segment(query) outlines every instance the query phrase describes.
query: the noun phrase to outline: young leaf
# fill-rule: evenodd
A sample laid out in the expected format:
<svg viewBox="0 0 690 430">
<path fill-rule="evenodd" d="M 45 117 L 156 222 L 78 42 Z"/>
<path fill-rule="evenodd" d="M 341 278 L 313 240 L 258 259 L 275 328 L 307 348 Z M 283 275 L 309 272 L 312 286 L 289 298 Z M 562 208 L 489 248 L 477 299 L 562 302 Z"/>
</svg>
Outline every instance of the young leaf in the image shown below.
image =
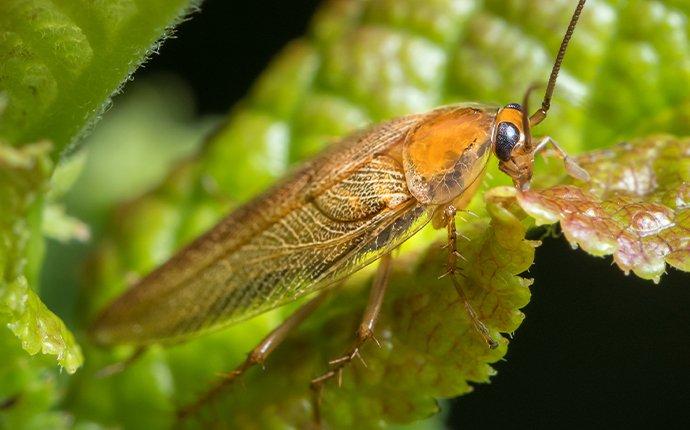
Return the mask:
<svg viewBox="0 0 690 430">
<path fill-rule="evenodd" d="M 20 340 L 24 349 L 31 354 L 41 353 L 56 355 L 59 364 L 71 373 L 75 372 L 83 360 L 81 352 L 72 335 L 65 327 L 61 320 L 46 308 L 35 293 L 29 286 L 29 280 L 35 280 L 35 273 L 29 273 L 32 269 L 32 261 L 36 261 L 35 238 L 40 236 L 41 194 L 47 187 L 48 176 L 51 172 L 51 163 L 48 157 L 50 145 L 43 143 L 17 148 L 0 145 L 0 205 L 3 209 L 0 213 L 0 323 L 7 326 Z"/>
<path fill-rule="evenodd" d="M 579 246 L 588 253 L 599 256 L 612 255 L 615 262 L 626 273 L 632 271 L 640 277 L 658 282 L 665 269 L 666 263 L 681 270 L 690 271 L 690 139 L 667 136 L 652 136 L 638 139 L 579 157 L 577 162 L 591 174 L 591 182 L 557 186 L 542 190 L 519 193 L 517 197 L 524 210 L 535 218 L 538 224 L 548 224 L 559 222 L 566 238 L 574 246 Z"/>
<path fill-rule="evenodd" d="M 66 369 L 68 373 L 74 373 L 81 365 L 83 361 L 82 353 L 73 336 L 65 326 L 63 322 L 44 305 L 34 291 L 29 288 L 25 277 L 18 277 L 11 283 L 0 285 L 0 312 L 9 314 L 0 317 L 0 321 L 5 321 L 10 330 L 21 340 L 22 347 L 30 354 L 40 353 L 55 355 L 59 365 Z"/>
</svg>

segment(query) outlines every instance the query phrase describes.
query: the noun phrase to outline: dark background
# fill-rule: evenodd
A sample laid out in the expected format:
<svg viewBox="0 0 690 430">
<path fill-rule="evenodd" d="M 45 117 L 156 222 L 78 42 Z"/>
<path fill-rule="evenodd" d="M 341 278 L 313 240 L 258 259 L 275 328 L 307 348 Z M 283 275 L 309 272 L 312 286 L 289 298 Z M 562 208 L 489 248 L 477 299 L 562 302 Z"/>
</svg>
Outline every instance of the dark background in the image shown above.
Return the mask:
<svg viewBox="0 0 690 430">
<path fill-rule="evenodd" d="M 481 385 L 471 394 L 453 401 L 448 420 L 450 428 L 495 428 L 499 426 L 542 428 L 557 425 L 599 427 L 630 425 L 652 426 L 690 424 L 690 284 L 690 275 L 671 270 L 659 286 L 625 275 L 607 259 L 592 258 L 579 251 L 572 251 L 563 239 L 547 239 L 537 252 L 536 263 L 529 272 L 535 279 L 532 302 L 525 308 L 526 320 L 517 333 L 504 362 L 497 363 L 498 374 L 490 385 Z M 160 52 L 137 76 L 170 71 L 182 77 L 193 87 L 201 113 L 224 113 L 245 94 L 251 83 L 286 42 L 303 34 L 318 0 L 268 0 L 238 3 L 219 0 L 205 1 L 203 12 L 181 26 L 175 39 L 167 40 Z"/>
</svg>

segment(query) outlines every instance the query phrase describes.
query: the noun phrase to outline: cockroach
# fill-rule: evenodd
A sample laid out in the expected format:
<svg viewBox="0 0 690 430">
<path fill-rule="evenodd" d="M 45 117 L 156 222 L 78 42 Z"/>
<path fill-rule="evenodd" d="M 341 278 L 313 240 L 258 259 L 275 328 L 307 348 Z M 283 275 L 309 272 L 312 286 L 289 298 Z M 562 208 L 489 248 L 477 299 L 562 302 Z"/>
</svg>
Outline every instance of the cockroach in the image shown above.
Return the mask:
<svg viewBox="0 0 690 430">
<path fill-rule="evenodd" d="M 181 410 L 181 417 L 194 412 L 250 367 L 264 362 L 281 341 L 324 301 L 326 294 L 349 275 L 375 261 L 380 261 L 354 345 L 338 358 L 330 361 L 330 370 L 310 383 L 316 393 L 327 380 L 333 378 L 357 355 L 362 345 L 372 337 L 388 282 L 392 251 L 428 223 L 447 229 L 448 247 L 447 271 L 478 333 L 491 348 L 498 345 L 472 308 L 457 280 L 456 215 L 476 192 L 493 153 L 498 159 L 499 169 L 511 177 L 517 189 L 528 189 L 532 177 L 535 155 L 550 145 L 564 161 L 568 174 L 585 181 L 589 176 L 549 136 L 533 142 L 531 129 L 546 118 L 562 61 L 586 0 L 579 0 L 558 51 L 540 108 L 530 116 L 527 105 L 532 86 L 527 90 L 522 105 L 513 102 L 502 107 L 483 104 L 458 104 L 390 120 L 342 139 L 261 195 L 239 208 L 145 277 L 108 306 L 95 321 L 90 334 L 101 345 L 130 344 L 138 346 L 179 341 L 197 333 L 234 324 L 317 291 L 322 290 L 262 340 L 238 368 L 192 404 Z"/>
</svg>

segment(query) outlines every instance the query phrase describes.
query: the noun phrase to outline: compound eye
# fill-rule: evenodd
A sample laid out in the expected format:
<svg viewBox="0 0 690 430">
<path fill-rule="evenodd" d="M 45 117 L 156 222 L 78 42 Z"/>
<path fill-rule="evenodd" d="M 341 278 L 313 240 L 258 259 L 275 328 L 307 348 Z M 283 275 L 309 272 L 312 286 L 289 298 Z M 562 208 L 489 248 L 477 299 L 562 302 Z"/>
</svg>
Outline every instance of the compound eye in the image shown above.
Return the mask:
<svg viewBox="0 0 690 430">
<path fill-rule="evenodd" d="M 513 124 L 509 122 L 499 122 L 496 138 L 495 151 L 497 157 L 502 161 L 508 161 L 510 158 L 511 152 L 520 139 L 520 133 L 517 127 Z"/>
</svg>

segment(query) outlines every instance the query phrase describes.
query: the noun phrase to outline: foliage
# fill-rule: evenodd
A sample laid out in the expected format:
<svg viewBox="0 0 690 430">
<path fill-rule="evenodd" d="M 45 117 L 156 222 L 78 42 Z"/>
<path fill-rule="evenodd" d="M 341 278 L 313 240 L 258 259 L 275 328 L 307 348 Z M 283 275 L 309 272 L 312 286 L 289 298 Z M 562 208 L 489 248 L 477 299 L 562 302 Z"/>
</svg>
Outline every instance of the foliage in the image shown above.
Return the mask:
<svg viewBox="0 0 690 430">
<path fill-rule="evenodd" d="M 0 3 L 0 130 L 2 187 L 4 192 L 0 201 L 6 217 L 1 234 L 10 235 L 6 240 L 10 247 L 17 247 L 32 234 L 38 237 L 40 229 L 41 194 L 48 191 L 49 157 L 58 158 L 66 146 L 77 138 L 79 131 L 90 124 L 106 106 L 109 97 L 146 57 L 166 31 L 191 6 L 185 1 L 163 2 L 150 0 L 134 2 L 30 1 L 11 0 Z M 50 313 L 30 289 L 26 278 L 5 279 L 0 289 L 0 305 L 12 311 L 11 329 L 23 342 L 25 349 L 33 354 L 40 350 L 58 355 L 60 363 L 73 373 L 82 361 L 76 350 L 66 353 L 73 341 L 62 322 Z M 47 225 L 52 233 L 67 239 L 83 230 L 77 222 L 60 215 L 59 208 L 52 206 Z M 2 261 L 8 265 L 21 266 L 27 264 L 20 248 L 12 252 L 2 249 Z M 43 183 L 26 187 L 22 175 Z M 50 141 L 50 146 L 25 145 L 35 140 Z M 34 213 L 33 225 L 26 219 L 32 209 Z M 4 269 L 10 278 L 14 269 Z M 11 149 L 23 145 L 23 150 Z"/>
<path fill-rule="evenodd" d="M 51 218 L 46 226 L 48 232 L 65 239 L 87 232 L 81 224 L 63 215 L 57 205 L 48 206 L 49 200 L 59 198 L 63 189 L 52 168 L 69 144 L 76 141 L 81 131 L 90 125 L 107 106 L 109 98 L 153 49 L 172 23 L 176 22 L 191 7 L 188 1 L 158 1 L 152 0 L 105 2 L 78 1 L 9 0 L 0 2 L 0 209 L 0 323 L 10 329 L 0 328 L 3 358 L 0 364 L 0 373 L 12 376 L 3 378 L 0 387 L 0 402 L 9 401 L 13 406 L 0 416 L 0 423 L 16 428 L 21 425 L 43 428 L 65 422 L 58 415 L 39 412 L 50 407 L 57 393 L 54 388 L 55 377 L 40 359 L 32 360 L 20 354 L 12 344 L 11 331 L 29 354 L 43 353 L 57 356 L 57 363 L 72 374 L 82 363 L 81 351 L 62 321 L 43 304 L 36 292 L 43 249 L 42 236 L 43 207 Z"/>
<path fill-rule="evenodd" d="M 65 327 L 61 320 L 46 308 L 28 284 L 36 282 L 37 268 L 31 263 L 39 258 L 42 251 L 40 240 L 31 234 L 40 222 L 42 194 L 47 188 L 48 176 L 52 170 L 52 164 L 48 158 L 49 145 L 43 142 L 17 149 L 0 143 L 0 249 L 0 322 L 4 326 L 0 331 L 0 346 L 3 358 L 0 364 L 0 399 L 17 403 L 10 415 L 0 414 L 0 425 L 46 425 L 50 423 L 58 424 L 63 421 L 59 414 L 38 413 L 55 393 L 55 376 L 49 373 L 44 364 L 31 360 L 21 349 L 16 337 L 21 341 L 21 346 L 31 355 L 41 352 L 57 356 L 57 362 L 72 374 L 82 362 L 81 352 L 72 335 Z"/>
<path fill-rule="evenodd" d="M 38 252 L 36 240 L 31 238 L 32 223 L 40 222 L 41 194 L 46 188 L 48 175 L 51 171 L 51 164 L 47 157 L 50 146 L 42 142 L 18 150 L 8 146 L 0 146 L 0 200 L 3 204 L 3 210 L 0 219 L 0 232 L 2 236 L 0 242 L 0 322 L 7 326 L 21 341 L 24 349 L 31 354 L 40 352 L 57 356 L 58 363 L 72 373 L 81 365 L 82 359 L 81 352 L 72 335 L 66 328 L 60 319 L 47 309 L 33 290 L 29 289 L 29 279 L 35 279 L 36 274 L 30 272 L 35 269 L 28 265 L 29 254 Z"/>
<path fill-rule="evenodd" d="M 80 131 L 91 124 L 107 106 L 109 98 L 151 52 L 155 51 L 159 40 L 167 34 L 172 25 L 180 20 L 196 2 L 186 0 L 135 0 L 101 1 L 67 0 L 56 1 L 38 0 L 7 0 L 0 3 L 0 90 L 8 101 L 6 111 L 0 122 L 0 136 L 11 144 L 17 145 L 42 139 L 50 140 L 57 150 L 52 157 L 57 158 L 65 147 L 79 136 Z"/>
<path fill-rule="evenodd" d="M 505 103 L 520 100 L 527 85 L 546 77 L 572 7 L 572 1 L 531 1 L 383 0 L 364 2 L 331 0 L 317 14 L 307 36 L 290 44 L 259 78 L 247 98 L 195 157 L 179 165 L 157 189 L 111 213 L 109 226 L 90 265 L 90 275 L 82 293 L 79 322 L 84 325 L 89 314 L 229 211 L 284 174 L 292 164 L 308 157 L 333 140 L 366 123 L 462 100 Z M 567 57 L 550 117 L 537 132 L 554 136 L 573 153 L 606 146 L 615 141 L 657 131 L 688 134 L 690 101 L 690 55 L 686 17 L 690 8 L 681 2 L 607 1 L 590 1 Z M 369 345 L 363 354 L 369 368 L 356 364 L 345 373 L 343 389 L 329 385 L 325 394 L 325 413 L 335 428 L 357 419 L 372 426 L 417 419 L 436 411 L 433 399 L 468 392 L 472 382 L 485 382 L 492 373 L 489 365 L 505 353 L 505 340 L 498 351 L 487 351 L 468 328 L 463 312 L 451 305 L 455 296 L 446 281 L 432 279 L 442 270 L 435 232 L 425 231 L 403 247 L 383 320 L 378 332 L 384 347 Z M 14 145 L 44 137 L 50 138 L 61 150 L 94 114 L 183 6 L 152 3 L 169 11 L 151 14 L 144 1 L 109 2 L 105 8 L 54 7 L 72 2 L 8 1 L 0 7 L 17 14 L 39 4 L 39 17 L 70 17 L 68 24 L 46 27 L 65 35 L 65 45 L 41 46 L 21 59 L 0 63 L 0 77 L 35 79 L 14 83 L 4 90 L 11 100 L 0 133 Z M 128 428 L 162 428 L 172 424 L 174 407 L 191 399 L 222 371 L 228 371 L 293 305 L 240 325 L 165 350 L 153 349 L 126 371 L 107 380 L 95 380 L 94 373 L 105 365 L 127 356 L 129 350 L 98 351 L 85 342 L 87 367 L 68 383 L 68 395 L 62 406 L 79 424 L 122 425 Z M 325 370 L 325 361 L 346 346 L 366 297 L 367 273 L 362 273 L 318 313 L 268 364 L 268 372 L 252 371 L 248 391 L 235 387 L 201 418 L 221 416 L 248 403 L 266 412 L 255 426 L 291 425 L 304 419 L 307 380 Z M 526 282 L 515 276 L 531 264 L 531 244 L 522 239 L 528 222 L 504 189 L 488 193 L 488 214 L 480 193 L 471 207 L 481 218 L 459 226 L 473 241 L 464 245 L 468 289 L 506 306 L 485 316 L 495 334 L 515 331 L 521 319 L 519 309 L 528 300 Z M 490 274 L 477 272 L 472 256 L 496 265 L 506 284 L 485 283 Z M 0 32 L 0 55 L 22 51 L 13 37 Z M 485 189 L 509 181 L 492 166 Z M 90 54 L 78 29 L 103 44 Z M 30 392 L 29 385 L 3 386 L 1 393 Z M 59 395 L 53 390 L 36 410 L 47 410 Z M 500 252 L 518 247 L 521 258 L 503 260 Z M 419 380 L 404 372 L 412 361 L 419 366 Z M 88 199 L 94 192 L 85 187 L 70 200 Z M 46 369 L 35 363 L 28 377 L 34 378 Z M 385 404 L 390 399 L 406 399 L 407 407 Z M 225 421 L 236 424 L 247 415 L 235 413 Z M 137 21 L 148 31 L 126 31 Z M 25 32 L 35 38 L 41 33 L 28 24 Z M 129 44 L 116 44 L 117 37 L 136 38 Z M 90 82 L 96 71 L 111 78 Z M 595 201 L 611 197 L 589 190 Z M 119 167 L 105 164 L 92 175 Z M 489 300 L 478 306 L 484 313 L 491 305 Z M 51 81 L 43 70 L 60 75 Z M 383 371 L 394 375 L 386 384 Z M 554 183 L 543 175 L 538 183 Z M 30 89 L 39 88 L 35 100 Z"/>
<path fill-rule="evenodd" d="M 579 157 L 579 162 L 592 175 L 590 183 L 559 186 L 544 190 L 519 193 L 518 199 L 525 210 L 542 224 L 559 222 L 567 239 L 575 246 L 579 246 L 591 254 L 600 256 L 613 254 L 615 263 L 627 273 L 632 270 L 638 276 L 658 283 L 667 263 L 681 270 L 690 270 L 690 143 L 690 139 L 680 139 L 668 136 L 654 136 L 639 139 Z"/>
</svg>

